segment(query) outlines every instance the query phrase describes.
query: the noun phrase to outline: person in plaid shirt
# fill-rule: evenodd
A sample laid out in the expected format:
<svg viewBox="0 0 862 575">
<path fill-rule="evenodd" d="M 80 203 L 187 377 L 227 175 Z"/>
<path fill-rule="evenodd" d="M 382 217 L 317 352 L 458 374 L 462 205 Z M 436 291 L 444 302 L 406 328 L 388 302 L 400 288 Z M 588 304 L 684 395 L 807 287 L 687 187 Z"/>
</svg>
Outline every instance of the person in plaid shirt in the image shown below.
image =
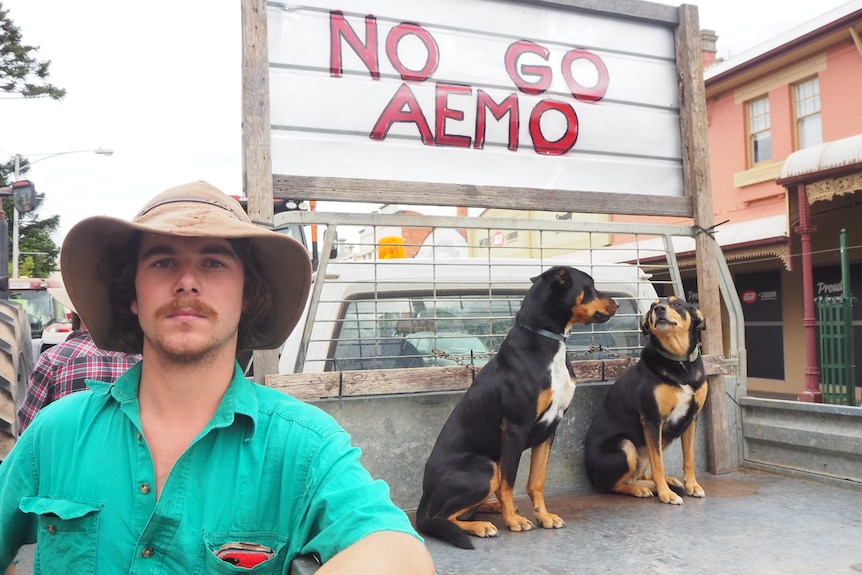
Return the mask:
<svg viewBox="0 0 862 575">
<path fill-rule="evenodd" d="M 95 345 L 88 331 L 81 321 L 63 288 L 51 288 L 52 295 L 72 312 L 72 324 L 73 330 L 64 342 L 50 348 L 41 354 L 29 378 L 27 396 L 17 414 L 17 428 L 19 436 L 24 431 L 39 411 L 52 402 L 73 392 L 89 389 L 84 380 L 90 379 L 108 382 L 113 382 L 141 359 L 140 355 L 102 350 Z"/>
</svg>

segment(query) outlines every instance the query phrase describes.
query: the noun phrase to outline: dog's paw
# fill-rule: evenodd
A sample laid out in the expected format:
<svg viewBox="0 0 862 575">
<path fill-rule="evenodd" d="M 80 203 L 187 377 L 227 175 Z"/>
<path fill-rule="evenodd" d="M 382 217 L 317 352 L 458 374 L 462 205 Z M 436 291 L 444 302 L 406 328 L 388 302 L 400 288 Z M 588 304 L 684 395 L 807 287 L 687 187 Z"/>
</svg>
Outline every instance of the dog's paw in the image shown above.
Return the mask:
<svg viewBox="0 0 862 575">
<path fill-rule="evenodd" d="M 565 521 L 557 515 L 552 513 L 548 513 L 538 514 L 537 512 L 536 518 L 539 525 L 546 529 L 557 529 L 565 527 L 566 525 Z"/>
<path fill-rule="evenodd" d="M 684 503 L 682 498 L 674 492 L 668 490 L 659 493 L 659 498 L 662 503 L 677 505 L 681 505 Z"/>
<path fill-rule="evenodd" d="M 475 536 L 482 538 L 499 537 L 499 532 L 497 528 L 493 523 L 480 521 L 473 521 L 464 527 L 465 531 Z"/>
<path fill-rule="evenodd" d="M 669 476 L 665 478 L 667 483 L 670 485 L 673 485 L 683 489 L 684 485 L 680 480 L 675 477 L 671 477 Z"/>
<path fill-rule="evenodd" d="M 634 497 L 645 498 L 653 497 L 655 494 L 651 488 L 644 485 L 632 485 L 630 489 L 630 494 Z"/>
<path fill-rule="evenodd" d="M 691 497 L 701 498 L 705 497 L 705 493 L 702 487 L 696 482 L 686 483 L 686 494 Z"/>
<path fill-rule="evenodd" d="M 516 514 L 510 519 L 505 521 L 508 527 L 511 531 L 525 531 L 532 530 L 534 526 L 533 523 L 526 518 L 522 516 Z"/>
</svg>

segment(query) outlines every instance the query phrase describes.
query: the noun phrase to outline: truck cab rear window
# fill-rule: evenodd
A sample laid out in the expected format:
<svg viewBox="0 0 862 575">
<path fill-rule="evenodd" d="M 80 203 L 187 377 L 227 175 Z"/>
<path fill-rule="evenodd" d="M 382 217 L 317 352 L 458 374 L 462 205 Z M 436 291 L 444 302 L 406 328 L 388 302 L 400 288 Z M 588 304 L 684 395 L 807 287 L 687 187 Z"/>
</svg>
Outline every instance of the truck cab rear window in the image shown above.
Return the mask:
<svg viewBox="0 0 862 575">
<path fill-rule="evenodd" d="M 377 294 L 344 302 L 325 371 L 336 371 L 465 365 L 483 366 L 497 351 L 512 325 L 525 293 L 495 294 L 471 294 L 467 293 L 394 295 L 384 298 Z M 626 293 L 610 293 L 620 307 L 615 317 L 607 323 L 575 327 L 567 340 L 571 359 L 603 359 L 624 355 L 638 355 L 642 342 L 637 302 Z"/>
</svg>

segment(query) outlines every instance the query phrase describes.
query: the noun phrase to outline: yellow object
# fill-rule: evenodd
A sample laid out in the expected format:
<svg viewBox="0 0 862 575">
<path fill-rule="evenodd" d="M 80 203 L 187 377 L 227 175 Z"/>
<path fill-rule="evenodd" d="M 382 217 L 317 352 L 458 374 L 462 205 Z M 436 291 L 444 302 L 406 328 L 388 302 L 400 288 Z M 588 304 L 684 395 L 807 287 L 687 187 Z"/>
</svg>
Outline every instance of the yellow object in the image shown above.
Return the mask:
<svg viewBox="0 0 862 575">
<path fill-rule="evenodd" d="M 406 250 L 404 245 L 405 241 L 404 238 L 397 236 L 387 236 L 379 240 L 378 251 L 378 259 L 401 259 L 406 258 Z"/>
</svg>

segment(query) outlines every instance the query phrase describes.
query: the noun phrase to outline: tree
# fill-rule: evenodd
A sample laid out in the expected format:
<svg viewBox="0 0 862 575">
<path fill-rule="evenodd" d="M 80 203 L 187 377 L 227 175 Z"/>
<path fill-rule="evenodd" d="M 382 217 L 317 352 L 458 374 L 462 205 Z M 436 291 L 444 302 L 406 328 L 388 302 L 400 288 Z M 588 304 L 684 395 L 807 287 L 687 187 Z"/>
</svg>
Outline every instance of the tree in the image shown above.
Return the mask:
<svg viewBox="0 0 862 575">
<path fill-rule="evenodd" d="M 48 277 L 58 270 L 57 259 L 59 255 L 60 249 L 52 239 L 52 235 L 58 230 L 61 216 L 57 215 L 44 219 L 39 219 L 38 211 L 44 197 L 42 194 L 37 194 L 37 206 L 35 210 L 25 214 L 19 214 L 19 251 L 23 255 L 19 263 L 19 276 L 38 277 Z M 12 256 L 12 221 L 14 204 L 11 197 L 2 198 L 2 207 L 8 221 L 8 227 L 9 233 L 7 238 L 9 258 Z M 14 159 L 0 166 L 0 187 L 9 185 L 10 176 L 14 173 Z M 25 173 L 28 167 L 26 161 L 21 162 L 19 173 Z M 11 260 L 6 274 L 11 275 L 12 265 Z"/>
<path fill-rule="evenodd" d="M 9 93 L 16 93 L 26 98 L 47 97 L 57 100 L 62 99 L 66 93 L 65 89 L 59 88 L 47 82 L 49 74 L 50 60 L 38 61 L 33 54 L 40 48 L 23 44 L 20 30 L 9 17 L 9 13 L 0 2 L 0 90 Z"/>
<path fill-rule="evenodd" d="M 60 216 L 56 215 L 43 219 L 38 219 L 37 215 L 38 207 L 42 201 L 44 195 L 38 194 L 37 209 L 26 214 L 19 214 L 19 250 L 21 254 L 21 259 L 19 263 L 19 275 L 31 277 L 48 277 L 58 270 L 57 259 L 59 255 L 60 249 L 52 239 L 52 234 L 56 232 L 60 223 Z M 12 210 L 11 198 L 4 201 L 4 210 Z M 12 254 L 11 237 L 9 243 L 9 253 Z"/>
<path fill-rule="evenodd" d="M 25 98 L 48 97 L 60 101 L 67 92 L 48 82 L 50 62 L 37 60 L 35 54 L 39 48 L 23 44 L 20 30 L 9 17 L 9 13 L 0 2 L 0 91 L 18 94 Z M 19 214 L 19 250 L 24 256 L 19 263 L 19 274 L 34 277 L 47 277 L 57 270 L 58 247 L 50 237 L 59 227 L 59 215 L 42 220 L 38 219 L 38 206 L 43 198 L 39 196 L 36 210 L 26 214 Z M 13 202 L 11 198 L 3 198 L 2 207 L 9 224 L 9 231 L 7 235 L 8 253 L 11 258 Z M 0 164 L 0 187 L 10 186 L 14 170 L 14 157 L 5 164 Z M 27 172 L 27 163 L 25 159 L 21 164 L 20 173 Z M 8 275 L 12 267 L 10 261 Z"/>
</svg>

